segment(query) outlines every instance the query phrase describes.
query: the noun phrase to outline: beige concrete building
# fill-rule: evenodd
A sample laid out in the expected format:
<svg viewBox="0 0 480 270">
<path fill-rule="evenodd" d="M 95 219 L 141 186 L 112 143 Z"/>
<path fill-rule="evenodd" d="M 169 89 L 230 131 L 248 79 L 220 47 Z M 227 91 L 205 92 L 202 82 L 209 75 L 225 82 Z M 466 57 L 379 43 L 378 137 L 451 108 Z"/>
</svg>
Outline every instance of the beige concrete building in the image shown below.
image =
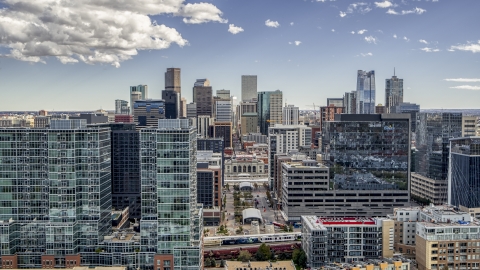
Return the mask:
<svg viewBox="0 0 480 270">
<path fill-rule="evenodd" d="M 265 169 L 265 163 L 254 155 L 238 155 L 234 157 L 225 161 L 225 179 L 234 179 L 240 176 L 247 176 L 248 173 L 249 178 L 267 178 L 267 172 Z"/>
<path fill-rule="evenodd" d="M 447 203 L 447 198 L 448 180 L 437 180 L 415 173 L 411 173 L 411 194 L 420 198 L 427 199 L 432 203 L 436 205 L 441 205 Z"/>
<path fill-rule="evenodd" d="M 476 136 L 476 126 L 478 118 L 477 116 L 464 116 L 466 115 L 462 116 L 462 137 L 465 137 Z"/>
<path fill-rule="evenodd" d="M 244 113 L 241 117 L 241 135 L 245 135 L 251 133 L 256 133 L 258 130 L 258 117 L 257 113 Z"/>
<path fill-rule="evenodd" d="M 252 261 L 248 262 L 232 261 L 226 261 L 224 270 L 264 270 L 268 269 L 273 270 L 294 270 L 296 269 L 294 265 L 293 261 L 279 261 L 275 262 L 261 261 Z"/>
</svg>

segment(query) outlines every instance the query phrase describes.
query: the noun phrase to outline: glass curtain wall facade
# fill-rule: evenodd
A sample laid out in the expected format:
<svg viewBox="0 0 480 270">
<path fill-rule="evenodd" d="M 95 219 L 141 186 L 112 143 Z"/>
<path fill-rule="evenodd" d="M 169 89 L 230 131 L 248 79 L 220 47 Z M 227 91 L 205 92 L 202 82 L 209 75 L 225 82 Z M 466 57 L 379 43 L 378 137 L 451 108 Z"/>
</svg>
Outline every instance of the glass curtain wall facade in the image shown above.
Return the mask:
<svg viewBox="0 0 480 270">
<path fill-rule="evenodd" d="M 95 252 L 95 249 L 111 231 L 110 130 L 106 128 L 86 128 L 86 120 L 52 120 L 52 129 L 0 129 L 0 220 L 9 222 L 2 222 L 3 229 L 8 228 L 8 234 L 2 234 L 2 255 L 18 255 L 19 268 L 41 267 L 41 255 L 54 255 L 60 267 L 64 266 L 65 256 L 85 252 Z"/>
<path fill-rule="evenodd" d="M 144 263 L 148 264 L 155 254 L 173 254 L 174 262 L 174 269 L 198 269 L 202 268 L 203 258 L 201 236 L 203 232 L 203 224 L 202 209 L 197 204 L 196 182 L 197 178 L 196 172 L 197 140 L 196 130 L 189 124 L 189 119 L 163 119 L 158 122 L 158 128 L 149 128 L 140 130 L 141 184 L 142 202 L 141 249 L 146 255 Z"/>
<path fill-rule="evenodd" d="M 468 138 L 450 139 L 450 153 L 448 190 L 449 196 L 449 204 L 456 206 L 463 206 L 469 208 L 476 208 L 480 207 L 480 137 L 472 137 Z"/>
<path fill-rule="evenodd" d="M 336 116 L 335 122 L 325 122 L 322 141 L 327 161 L 331 162 L 335 175 L 335 189 L 374 190 L 409 190 L 410 126 L 409 119 L 400 114 L 391 114 L 386 117 L 378 114 L 369 116 L 361 115 L 351 115 L 343 114 Z"/>
<path fill-rule="evenodd" d="M 375 71 L 368 71 L 358 70 L 357 75 L 356 103 L 356 110 L 357 114 L 375 114 L 375 97 L 376 93 L 375 80 Z"/>
</svg>

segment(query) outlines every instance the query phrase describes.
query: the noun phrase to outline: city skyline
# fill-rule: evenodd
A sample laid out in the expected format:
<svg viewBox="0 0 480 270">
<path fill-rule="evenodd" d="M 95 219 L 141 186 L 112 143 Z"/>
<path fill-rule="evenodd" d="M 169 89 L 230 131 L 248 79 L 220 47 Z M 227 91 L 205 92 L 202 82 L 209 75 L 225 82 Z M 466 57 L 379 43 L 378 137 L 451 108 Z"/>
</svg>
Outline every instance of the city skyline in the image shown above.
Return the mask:
<svg viewBox="0 0 480 270">
<path fill-rule="evenodd" d="M 141 7 L 109 5 L 107 0 L 92 9 L 108 15 L 116 14 L 121 19 L 127 10 L 140 21 L 112 22 L 98 18 L 80 17 L 98 27 L 99 37 L 88 37 L 88 42 L 78 43 L 77 53 L 71 52 L 54 36 L 41 31 L 37 33 L 32 25 L 20 23 L 30 21 L 43 24 L 48 30 L 67 27 L 55 21 L 47 22 L 44 15 L 59 15 L 60 7 L 20 0 L 37 8 L 28 9 L 17 5 L 14 12 L 9 0 L 0 3 L 3 17 L 11 19 L 0 21 L 2 37 L 0 41 L 0 69 L 1 91 L 16 89 L 12 94 L 1 96 L 0 105 L 1 110 L 94 110 L 102 108 L 112 110 L 116 99 L 129 100 L 128 86 L 142 84 L 149 85 L 150 98 L 161 98 L 166 68 L 177 67 L 182 69 L 183 96 L 191 103 L 191 90 L 196 79 L 208 77 L 214 90 L 228 89 L 237 97 L 241 97 L 241 75 L 252 74 L 258 76 L 258 91 L 282 90 L 286 102 L 304 109 L 311 109 L 312 100 L 317 105 L 326 105 L 326 98 L 337 97 L 355 89 L 355 74 L 357 70 L 375 70 L 377 82 L 376 103 L 383 103 L 385 92 L 384 80 L 391 77 L 395 67 L 397 76 L 404 79 L 404 101 L 420 104 L 424 108 L 475 108 L 480 97 L 480 79 L 476 71 L 480 49 L 478 33 L 467 30 L 480 21 L 476 13 L 479 2 L 427 1 L 369 1 L 362 3 L 351 1 L 251 1 L 205 1 L 201 3 L 185 3 L 181 0 L 160 5 L 152 0 L 143 0 Z M 129 39 L 115 32 L 108 33 L 100 31 L 109 26 L 119 29 L 129 29 L 131 33 L 157 37 L 160 44 L 147 44 L 145 40 L 122 44 Z M 80 1 L 69 10 L 83 16 L 89 1 Z M 71 26 L 82 36 L 83 30 L 73 22 Z M 31 10 L 43 10 L 48 7 L 52 8 L 51 14 Z M 73 34 L 64 31 L 65 38 L 76 38 Z M 114 46 L 104 49 L 93 43 Z M 39 41 L 38 45 L 25 40 Z M 21 38 L 17 33 L 26 33 Z"/>
</svg>

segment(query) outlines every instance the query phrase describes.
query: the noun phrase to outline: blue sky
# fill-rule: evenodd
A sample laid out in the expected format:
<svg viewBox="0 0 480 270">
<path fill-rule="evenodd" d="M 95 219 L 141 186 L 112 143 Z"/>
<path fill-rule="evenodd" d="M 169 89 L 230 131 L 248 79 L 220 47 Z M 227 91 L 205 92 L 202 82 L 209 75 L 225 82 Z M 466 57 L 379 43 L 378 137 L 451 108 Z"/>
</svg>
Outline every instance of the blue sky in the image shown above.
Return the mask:
<svg viewBox="0 0 480 270">
<path fill-rule="evenodd" d="M 258 91 L 283 90 L 285 102 L 310 110 L 312 104 L 325 106 L 327 97 L 342 97 L 343 93 L 356 89 L 356 70 L 376 70 L 377 103 L 384 103 L 384 79 L 391 78 L 395 67 L 397 76 L 404 79 L 405 101 L 418 103 L 423 108 L 478 108 L 480 103 L 480 15 L 480 1 L 424 0 L 369 1 L 233 0 L 221 0 L 200 2 L 176 0 L 139 0 L 137 6 L 120 5 L 121 0 L 68 0 L 56 5 L 57 0 L 37 0 L 32 6 L 18 5 L 31 2 L 26 0 L 0 0 L 0 62 L 0 110 L 77 110 L 114 109 L 114 99 L 129 99 L 128 90 L 131 85 L 148 84 L 151 98 L 160 98 L 164 83 L 164 73 L 167 67 L 180 67 L 182 71 L 182 95 L 190 102 L 192 98 L 192 88 L 196 79 L 208 77 L 214 89 L 230 89 L 235 96 L 240 96 L 241 75 L 250 74 L 258 75 Z M 235 34 L 228 31 L 231 24 L 244 30 Z"/>
</svg>

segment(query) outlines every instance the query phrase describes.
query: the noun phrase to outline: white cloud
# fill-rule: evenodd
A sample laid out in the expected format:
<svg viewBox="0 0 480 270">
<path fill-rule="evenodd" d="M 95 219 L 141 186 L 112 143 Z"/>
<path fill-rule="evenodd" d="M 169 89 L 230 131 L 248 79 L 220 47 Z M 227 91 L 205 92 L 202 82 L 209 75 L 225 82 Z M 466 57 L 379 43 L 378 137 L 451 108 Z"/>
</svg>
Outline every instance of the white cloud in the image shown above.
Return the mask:
<svg viewBox="0 0 480 270">
<path fill-rule="evenodd" d="M 445 81 L 454 82 L 480 82 L 480 78 L 452 78 L 448 79 L 444 79 Z"/>
<path fill-rule="evenodd" d="M 399 13 L 392 9 L 388 9 L 386 13 L 389 14 L 396 15 L 400 14 Z"/>
<path fill-rule="evenodd" d="M 349 33 L 354 34 L 355 34 L 355 31 L 352 31 Z"/>
<path fill-rule="evenodd" d="M 426 40 L 420 39 L 419 42 L 425 44 L 429 44 Z"/>
<path fill-rule="evenodd" d="M 376 7 L 379 8 L 387 8 L 393 6 L 392 2 L 388 1 L 385 1 L 381 2 L 375 2 Z"/>
<path fill-rule="evenodd" d="M 189 3 L 182 7 L 177 14 L 186 18 L 183 19 L 184 23 L 193 24 L 199 24 L 207 22 L 214 21 L 227 24 L 228 20 L 221 18 L 222 12 L 215 6 L 209 3 L 205 3 L 197 3 L 191 4 Z M 158 0 L 151 0 L 156 2 Z"/>
<path fill-rule="evenodd" d="M 277 28 L 281 25 L 276 21 L 271 21 L 269 18 L 266 22 L 265 20 L 265 25 L 269 27 Z"/>
<path fill-rule="evenodd" d="M 397 39 L 397 35 L 395 34 L 394 33 L 393 38 Z"/>
<path fill-rule="evenodd" d="M 356 2 L 358 3 L 353 3 L 348 6 L 346 12 L 340 11 L 340 17 L 344 17 L 348 15 L 346 14 L 351 14 L 355 12 L 363 14 L 365 14 L 371 11 L 370 4 L 362 2 Z"/>
<path fill-rule="evenodd" d="M 45 0 L 41 1 L 21 0 L 8 0 L 2 1 L 4 8 L 0 10 L 0 45 L 10 51 L 4 56 L 24 61 L 45 63 L 47 57 L 54 57 L 62 63 L 110 64 L 119 67 L 121 62 L 132 58 L 141 50 L 157 50 L 169 48 L 173 43 L 182 46 L 189 44 L 177 30 L 151 20 L 150 16 L 155 15 L 167 14 L 184 17 L 185 23 L 202 23 L 211 21 L 226 22 L 221 16 L 222 12 L 214 5 L 205 3 L 193 4 L 184 4 L 184 0 L 139 0 L 135 1 L 113 0 Z"/>
<path fill-rule="evenodd" d="M 437 48 L 433 48 L 426 47 L 419 49 L 425 52 L 437 52 L 441 51 Z"/>
<path fill-rule="evenodd" d="M 363 29 L 361 30 L 360 30 L 356 33 L 359 34 L 363 34 L 369 30 Z"/>
<path fill-rule="evenodd" d="M 294 24 L 294 22 L 291 22 L 290 25 L 293 26 Z"/>
<path fill-rule="evenodd" d="M 377 43 L 377 39 L 375 37 L 371 36 L 368 36 L 364 37 L 364 38 L 366 42 L 375 44 Z"/>
<path fill-rule="evenodd" d="M 469 51 L 473 53 L 475 53 L 480 52 L 480 41 L 479 39 L 478 43 L 473 43 L 469 42 L 466 44 L 464 44 L 453 46 L 449 49 L 449 51 L 453 51 L 457 50 L 464 51 Z"/>
<path fill-rule="evenodd" d="M 331 32 L 335 32 L 335 29 L 331 29 Z"/>
<path fill-rule="evenodd" d="M 296 46 L 298 46 L 303 42 L 299 41 L 296 41 L 294 42 Z"/>
<path fill-rule="evenodd" d="M 233 24 L 229 24 L 228 32 L 232 33 L 233 34 L 237 34 L 244 31 L 245 30 L 241 27 L 236 26 Z"/>
<path fill-rule="evenodd" d="M 403 40 L 406 40 L 404 41 L 408 42 L 411 40 L 405 36 L 404 35 Z"/>
<path fill-rule="evenodd" d="M 392 9 L 388 9 L 387 14 L 396 15 L 400 15 L 415 14 L 420 15 L 426 12 L 426 10 L 421 8 L 415 7 L 414 9 L 410 10 L 403 10 L 400 12 L 398 12 Z"/>
<path fill-rule="evenodd" d="M 371 56 L 372 56 L 374 55 L 370 52 L 366 53 L 361 53 L 360 55 L 364 57 Z"/>
<path fill-rule="evenodd" d="M 451 87 L 449 88 L 455 89 L 470 90 L 480 90 L 480 86 L 466 85 L 460 85 L 462 86 L 457 86 Z"/>
</svg>

